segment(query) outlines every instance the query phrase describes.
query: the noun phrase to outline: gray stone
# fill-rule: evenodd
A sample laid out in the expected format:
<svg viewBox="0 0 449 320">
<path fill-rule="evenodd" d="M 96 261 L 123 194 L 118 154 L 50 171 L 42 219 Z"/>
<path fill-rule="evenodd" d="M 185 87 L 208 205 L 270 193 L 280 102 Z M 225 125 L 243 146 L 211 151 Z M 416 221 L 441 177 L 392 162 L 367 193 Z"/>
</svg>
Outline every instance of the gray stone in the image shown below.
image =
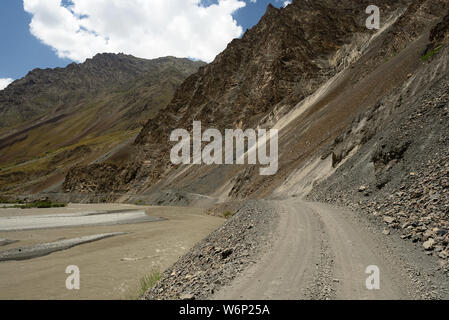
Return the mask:
<svg viewBox="0 0 449 320">
<path fill-rule="evenodd" d="M 433 250 L 435 242 L 431 237 L 430 239 L 425 242 L 424 242 L 423 246 L 425 250 Z"/>
</svg>

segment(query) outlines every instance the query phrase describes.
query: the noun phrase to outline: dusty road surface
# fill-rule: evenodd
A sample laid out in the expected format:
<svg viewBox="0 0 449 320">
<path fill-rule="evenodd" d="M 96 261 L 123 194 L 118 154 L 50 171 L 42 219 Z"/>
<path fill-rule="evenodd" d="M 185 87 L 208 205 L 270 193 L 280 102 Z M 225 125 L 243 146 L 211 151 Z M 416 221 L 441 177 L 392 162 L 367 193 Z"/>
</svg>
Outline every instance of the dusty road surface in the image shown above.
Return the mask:
<svg viewBox="0 0 449 320">
<path fill-rule="evenodd" d="M 0 262 L 0 299 L 136 299 L 140 279 L 156 269 L 163 271 L 189 250 L 195 244 L 222 224 L 224 219 L 208 216 L 203 209 L 189 208 L 146 207 L 103 204 L 105 205 L 71 205 L 66 208 L 20 210 L 22 209 L 0 209 L 0 217 L 4 219 L 8 217 L 20 217 L 28 228 L 33 221 L 39 221 L 38 216 L 51 228 L 44 228 L 44 223 L 37 222 L 40 228 L 29 230 L 17 230 L 17 219 L 11 219 L 9 224 L 4 223 L 2 228 L 0 218 L 0 229 L 11 229 L 16 231 L 0 231 L 0 238 L 4 245 L 0 246 L 0 252 L 14 253 L 14 250 L 32 251 L 33 255 L 26 260 Z M 65 273 L 66 267 L 74 264 L 80 268 L 80 290 L 68 291 L 65 285 L 66 280 L 69 275 Z M 52 252 L 45 256 L 35 257 L 34 253 L 47 250 L 54 245 L 67 246 L 66 250 Z M 53 224 L 60 220 L 73 222 L 72 226 L 57 227 Z M 147 208 L 150 219 L 141 219 L 141 213 Z M 130 220 L 123 216 L 116 216 L 128 212 Z M 113 210 L 112 216 L 107 216 L 107 210 Z M 89 220 L 94 214 L 95 220 Z"/>
<path fill-rule="evenodd" d="M 412 245 L 385 235 L 362 220 L 356 213 L 342 210 L 328 205 L 316 203 L 306 203 L 299 200 L 291 199 L 272 202 L 280 214 L 279 226 L 271 245 L 258 263 L 236 278 L 231 285 L 225 287 L 212 298 L 217 299 L 356 299 L 399 299 L 448 298 L 447 292 L 449 288 L 447 277 L 438 278 L 434 273 L 434 264 L 422 251 Z M 370 275 L 365 270 L 370 266 L 376 266 L 380 272 L 380 290 L 368 290 L 366 280 Z M 434 284 L 428 284 L 429 277 Z"/>
</svg>

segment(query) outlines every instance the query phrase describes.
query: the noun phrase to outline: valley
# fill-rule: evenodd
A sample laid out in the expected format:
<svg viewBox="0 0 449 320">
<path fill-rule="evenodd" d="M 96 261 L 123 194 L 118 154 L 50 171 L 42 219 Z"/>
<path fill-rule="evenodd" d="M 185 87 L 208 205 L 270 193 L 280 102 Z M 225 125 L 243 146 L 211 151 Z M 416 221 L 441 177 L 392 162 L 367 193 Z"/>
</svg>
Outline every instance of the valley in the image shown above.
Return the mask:
<svg viewBox="0 0 449 320">
<path fill-rule="evenodd" d="M 295 0 L 290 4 L 279 8 L 269 4 L 259 22 L 233 41 L 209 63 L 172 57 L 149 60 L 122 54 L 99 54 L 81 64 L 72 63 L 65 68 L 34 70 L 0 92 L 0 201 L 32 205 L 42 199 L 68 206 L 64 208 L 32 209 L 0 208 L 0 299 L 103 299 L 196 300 L 200 299 L 313 300 L 449 300 L 449 9 L 447 0 L 379 0 L 381 28 L 366 27 L 368 0 Z M 79 266 L 82 274 L 80 291 L 65 290 L 66 266 Z M 140 277 L 146 286 L 136 295 Z"/>
</svg>

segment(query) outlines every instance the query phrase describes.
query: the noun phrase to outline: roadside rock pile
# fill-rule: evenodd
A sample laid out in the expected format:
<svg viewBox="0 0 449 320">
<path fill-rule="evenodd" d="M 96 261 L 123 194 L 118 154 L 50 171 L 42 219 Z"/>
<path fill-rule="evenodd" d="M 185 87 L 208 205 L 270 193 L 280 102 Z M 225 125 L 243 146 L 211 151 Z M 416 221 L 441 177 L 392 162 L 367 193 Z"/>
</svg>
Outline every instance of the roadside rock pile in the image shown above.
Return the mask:
<svg viewBox="0 0 449 320">
<path fill-rule="evenodd" d="M 418 243 L 427 254 L 437 256 L 441 259 L 440 266 L 449 275 L 449 114 L 449 75 L 446 74 L 424 92 L 418 99 L 412 98 L 398 107 L 399 112 L 394 121 L 385 122 L 374 131 L 378 132 L 361 147 L 360 152 L 338 168 L 335 174 L 327 180 L 317 185 L 309 198 L 315 200 L 338 204 L 377 217 L 385 226 L 384 234 L 389 235 L 393 229 L 398 230 L 401 238 Z"/>
<path fill-rule="evenodd" d="M 164 272 L 158 284 L 147 292 L 143 299 L 156 300 L 178 299 L 185 300 L 204 299 L 215 293 L 219 288 L 230 283 L 233 279 L 251 264 L 255 263 L 260 253 L 267 244 L 270 236 L 276 227 L 278 220 L 277 214 L 263 202 L 255 201 L 250 201 L 221 227 L 199 243 L 169 269 Z"/>
<path fill-rule="evenodd" d="M 415 242 L 421 242 L 424 250 L 429 254 L 433 254 L 444 260 L 442 265 L 449 273 L 449 153 L 447 149 L 445 155 L 440 158 L 432 159 L 427 165 L 417 172 L 411 172 L 396 192 L 385 198 L 375 197 L 373 201 L 356 203 L 353 207 L 368 211 L 373 215 L 382 217 L 383 222 L 391 228 L 400 230 L 402 239 L 409 239 Z"/>
</svg>

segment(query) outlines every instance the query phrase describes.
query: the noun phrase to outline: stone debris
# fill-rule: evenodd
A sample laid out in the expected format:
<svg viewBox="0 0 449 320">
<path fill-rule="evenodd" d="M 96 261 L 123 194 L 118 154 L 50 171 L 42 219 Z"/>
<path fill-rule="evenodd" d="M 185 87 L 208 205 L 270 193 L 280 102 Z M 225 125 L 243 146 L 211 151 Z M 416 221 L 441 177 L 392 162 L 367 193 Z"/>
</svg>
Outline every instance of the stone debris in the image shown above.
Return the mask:
<svg viewBox="0 0 449 320">
<path fill-rule="evenodd" d="M 218 291 L 221 287 L 230 283 L 236 276 L 240 274 L 249 266 L 255 263 L 277 225 L 278 217 L 277 213 L 263 202 L 255 201 L 249 201 L 240 210 L 221 227 L 199 243 L 169 269 L 164 272 L 158 284 L 147 292 L 143 299 L 160 300 L 169 300 L 173 299 L 188 300 L 206 299 Z"/>
</svg>

